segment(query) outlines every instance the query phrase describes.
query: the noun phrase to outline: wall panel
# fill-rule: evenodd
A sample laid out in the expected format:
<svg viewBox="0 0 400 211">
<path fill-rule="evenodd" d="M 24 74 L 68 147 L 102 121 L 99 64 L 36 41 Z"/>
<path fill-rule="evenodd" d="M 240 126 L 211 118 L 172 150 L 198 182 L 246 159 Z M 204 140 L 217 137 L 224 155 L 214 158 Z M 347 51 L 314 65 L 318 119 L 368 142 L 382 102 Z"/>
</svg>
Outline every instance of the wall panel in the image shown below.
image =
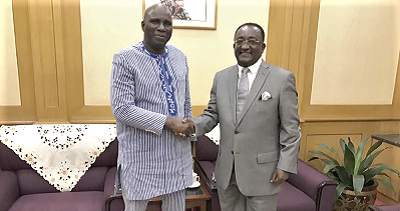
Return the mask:
<svg viewBox="0 0 400 211">
<path fill-rule="evenodd" d="M 377 149 L 380 150 L 386 148 L 388 148 L 376 158 L 374 163 L 386 163 L 390 162 L 390 165 L 395 168 L 399 170 L 400 170 L 400 160 L 398 159 L 393 159 L 396 158 L 400 155 L 400 148 L 398 147 L 392 147 L 394 146 L 386 143 L 383 143 L 380 148 Z M 400 202 L 400 179 L 395 173 L 387 171 L 385 171 L 389 176 L 390 177 L 389 181 L 391 181 L 392 185 L 393 185 L 395 190 L 395 194 L 388 188 L 383 185 L 380 184 L 378 187 L 378 191 L 388 197 L 396 201 L 396 202 Z M 384 176 L 380 176 L 381 179 L 388 179 L 388 178 Z M 376 142 L 376 140 L 373 141 Z"/>
<path fill-rule="evenodd" d="M 400 46 L 400 29 L 395 18 L 400 14 L 400 3 L 396 0 L 366 0 L 362 1 L 354 0 L 322 0 L 318 26 L 314 71 L 310 105 L 392 105 Z"/>
<path fill-rule="evenodd" d="M 310 22 L 308 47 L 304 71 L 303 90 L 300 101 L 301 107 L 300 111 L 301 117 L 304 121 L 316 121 L 359 120 L 395 120 L 400 119 L 400 85 L 399 66 L 398 62 L 399 52 L 397 52 L 397 65 L 395 70 L 396 72 L 391 79 L 395 81 L 394 89 L 392 98 L 393 100 L 391 104 L 377 104 L 373 105 L 364 103 L 355 105 L 347 105 L 342 103 L 339 105 L 319 105 L 311 103 L 311 98 L 313 86 L 314 74 L 314 70 L 316 62 L 316 46 L 318 31 L 319 30 L 318 26 L 320 14 L 320 0 L 313 0 L 313 5 L 311 11 L 311 17 Z M 343 70 L 337 71 L 338 77 L 345 78 L 347 79 L 339 85 L 345 86 L 349 83 L 365 83 L 362 81 L 358 81 L 357 78 L 350 75 L 343 75 L 347 72 Z M 331 93 L 332 88 L 325 84 L 324 89 L 327 91 L 322 91 L 325 95 L 326 99 L 333 95 Z M 376 83 L 368 82 L 366 85 L 370 87 L 380 86 L 384 82 L 376 80 Z M 343 3 L 343 7 L 349 7 L 354 6 L 347 1 Z M 369 53 L 369 51 L 359 51 L 360 57 L 364 54 L 366 57 Z M 393 21 L 394 27 L 399 27 L 399 22 Z M 367 72 L 361 72 L 358 74 L 366 74 L 361 77 L 368 77 Z M 382 92 L 381 95 L 391 95 L 391 93 Z M 378 10 L 381 5 L 377 4 L 373 4 Z M 362 93 L 368 96 L 368 90 L 363 90 L 367 93 Z M 393 13 L 393 17 L 397 17 L 397 15 Z M 367 33 L 362 36 L 369 36 Z M 345 50 L 342 54 L 347 54 Z M 321 77 L 315 77 L 316 80 Z M 325 40 L 325 42 L 329 42 L 329 40 Z M 340 13 L 335 14 L 340 16 Z M 329 56 L 329 52 L 324 52 L 328 54 Z M 354 96 L 356 99 L 358 96 Z"/>
<path fill-rule="evenodd" d="M 12 10 L 12 0 L 6 0 L 0 2 L 0 9 L 2 12 L 0 15 L 0 76 L 0 90 L 7 90 L 7 92 L 0 92 L 0 106 L 21 106 L 20 91 L 20 85 L 18 79 L 18 72 L 14 31 L 14 26 Z"/>
<path fill-rule="evenodd" d="M 324 152 L 330 156 L 336 159 L 339 161 L 343 161 L 342 152 L 339 142 L 340 138 L 344 139 L 347 144 L 349 136 L 353 144 L 357 147 L 362 140 L 361 138 L 362 134 L 310 134 L 305 137 L 306 141 L 306 149 L 304 161 L 308 161 L 312 157 L 317 156 L 315 157 L 326 158 L 309 152 L 312 150 L 318 150 Z M 308 163 L 322 172 L 325 165 L 322 161 L 319 160 L 309 161 Z M 334 153 L 324 149 L 317 145 L 320 144 L 325 144 L 334 148 L 339 155 L 339 157 L 334 154 Z M 365 145 L 370 146 L 371 140 Z"/>
<path fill-rule="evenodd" d="M 312 11 L 319 11 L 319 4 L 312 0 L 289 0 L 285 1 L 275 0 L 271 0 L 268 33 L 266 60 L 269 63 L 286 69 L 294 73 L 296 80 L 296 85 L 299 95 L 299 106 L 302 106 L 301 101 L 303 94 L 304 80 L 306 57 L 309 46 L 309 31 L 312 18 L 316 17 L 311 15 L 316 13 Z"/>
<path fill-rule="evenodd" d="M 62 30 L 64 63 L 66 81 L 65 88 L 66 86 L 66 93 L 68 117 L 69 122 L 74 123 L 110 123 L 115 122 L 111 111 L 110 106 L 101 106 L 103 105 L 95 106 L 85 105 L 84 96 L 84 89 L 82 51 L 81 25 L 80 12 L 80 0 L 71 0 L 69 1 L 62 1 L 60 6 L 61 8 Z"/>
<path fill-rule="evenodd" d="M 64 123 L 67 122 L 67 118 L 65 97 L 64 74 L 63 69 L 59 69 L 59 61 L 56 60 L 57 53 L 63 47 L 61 43 L 56 41 L 56 33 L 60 31 L 55 29 L 55 17 L 59 17 L 58 10 L 54 10 L 56 4 L 53 5 L 53 0 L 28 0 L 29 14 L 29 20 L 31 37 L 32 53 L 34 76 L 36 101 L 37 115 L 37 121 L 41 123 L 56 122 Z"/>
<path fill-rule="evenodd" d="M 20 105 L 0 105 L 0 124 L 28 124 L 36 121 L 36 110 L 35 101 L 34 82 L 33 75 L 31 43 L 29 25 L 29 21 L 27 0 L 12 0 L 13 23 L 15 39 L 15 48 L 17 61 L 18 81 L 19 85 Z M 1 91 L 8 93 L 13 91 L 5 89 Z M 10 62 L 16 62 L 11 60 Z M 13 93 L 17 95 L 19 93 Z"/>
</svg>

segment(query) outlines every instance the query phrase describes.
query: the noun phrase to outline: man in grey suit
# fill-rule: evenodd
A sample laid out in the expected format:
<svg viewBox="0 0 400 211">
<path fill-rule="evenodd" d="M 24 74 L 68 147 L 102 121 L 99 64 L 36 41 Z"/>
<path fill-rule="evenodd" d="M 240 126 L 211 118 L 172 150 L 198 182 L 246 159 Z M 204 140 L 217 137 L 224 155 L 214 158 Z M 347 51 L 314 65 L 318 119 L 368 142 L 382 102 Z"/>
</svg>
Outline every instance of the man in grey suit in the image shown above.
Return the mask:
<svg viewBox="0 0 400 211">
<path fill-rule="evenodd" d="M 300 142 L 300 136 L 297 93 L 295 86 L 295 76 L 290 72 L 265 62 L 260 58 L 266 46 L 264 42 L 265 34 L 261 26 L 254 23 L 246 23 L 238 27 L 235 33 L 234 51 L 238 64 L 218 72 L 215 76 L 207 109 L 192 121 L 187 119 L 183 121 L 195 126 L 196 136 L 209 132 L 220 122 L 221 137 L 215 174 L 222 211 L 263 211 L 276 210 L 277 194 L 280 190 L 280 184 L 288 178 L 290 173 L 297 173 L 297 160 Z"/>
</svg>

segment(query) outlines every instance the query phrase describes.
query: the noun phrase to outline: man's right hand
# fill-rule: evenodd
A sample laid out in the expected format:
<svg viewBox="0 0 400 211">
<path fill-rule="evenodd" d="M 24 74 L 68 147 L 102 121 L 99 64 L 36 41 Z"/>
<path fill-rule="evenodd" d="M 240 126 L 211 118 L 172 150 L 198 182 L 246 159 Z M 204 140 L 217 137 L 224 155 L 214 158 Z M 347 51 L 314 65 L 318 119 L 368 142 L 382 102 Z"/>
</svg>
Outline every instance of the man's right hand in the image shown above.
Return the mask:
<svg viewBox="0 0 400 211">
<path fill-rule="evenodd" d="M 194 129 L 193 124 L 188 123 L 184 123 L 184 122 L 183 118 L 179 117 L 176 118 L 172 117 L 167 117 L 166 124 L 165 122 L 165 127 L 169 129 L 176 134 L 181 134 L 190 135 L 194 133 Z"/>
<path fill-rule="evenodd" d="M 195 127 L 194 122 L 190 119 L 185 118 L 185 120 L 184 118 L 181 122 L 184 124 L 190 125 L 189 126 L 189 133 L 177 133 L 174 135 L 178 135 L 182 137 L 187 137 L 191 136 L 195 134 Z"/>
</svg>

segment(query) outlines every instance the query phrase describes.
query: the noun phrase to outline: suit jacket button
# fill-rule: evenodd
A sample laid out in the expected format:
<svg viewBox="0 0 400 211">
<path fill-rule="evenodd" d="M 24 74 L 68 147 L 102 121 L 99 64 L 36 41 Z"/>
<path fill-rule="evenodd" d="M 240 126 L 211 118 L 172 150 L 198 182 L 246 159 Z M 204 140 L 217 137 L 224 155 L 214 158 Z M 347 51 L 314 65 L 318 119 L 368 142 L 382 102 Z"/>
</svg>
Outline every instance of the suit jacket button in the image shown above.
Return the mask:
<svg viewBox="0 0 400 211">
<path fill-rule="evenodd" d="M 231 154 L 234 154 L 234 151 L 231 151 Z"/>
<path fill-rule="evenodd" d="M 235 135 L 236 134 L 240 133 L 238 131 L 234 131 Z"/>
</svg>

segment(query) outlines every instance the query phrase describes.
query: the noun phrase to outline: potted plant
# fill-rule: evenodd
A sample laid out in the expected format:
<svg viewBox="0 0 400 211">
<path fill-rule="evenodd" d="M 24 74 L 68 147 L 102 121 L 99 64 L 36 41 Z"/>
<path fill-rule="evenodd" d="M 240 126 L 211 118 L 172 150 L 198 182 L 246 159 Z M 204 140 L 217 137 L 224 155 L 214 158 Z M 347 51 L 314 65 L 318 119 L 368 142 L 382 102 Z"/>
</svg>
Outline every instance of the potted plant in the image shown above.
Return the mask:
<svg viewBox="0 0 400 211">
<path fill-rule="evenodd" d="M 318 144 L 320 147 L 333 153 L 339 159 L 336 159 L 321 151 L 317 150 L 310 150 L 311 153 L 322 156 L 324 158 L 316 157 L 309 158 L 309 161 L 318 159 L 325 163 L 325 166 L 323 172 L 332 179 L 338 182 L 338 186 L 336 188 L 335 201 L 335 210 L 348 210 L 347 207 L 351 210 L 366 210 L 369 204 L 373 204 L 376 199 L 376 189 L 378 182 L 387 187 L 395 193 L 394 187 L 387 178 L 391 178 L 383 171 L 387 170 L 396 173 L 400 178 L 400 172 L 392 167 L 384 163 L 372 164 L 375 158 L 381 153 L 389 147 L 374 152 L 382 143 L 382 141 L 378 141 L 369 148 L 363 160 L 364 148 L 368 138 L 364 139 L 356 149 L 349 136 L 347 144 L 341 137 L 339 141 L 343 156 L 340 156 L 338 152 L 331 147 L 324 144 Z M 386 179 L 376 178 L 377 175 L 383 175 Z"/>
</svg>

